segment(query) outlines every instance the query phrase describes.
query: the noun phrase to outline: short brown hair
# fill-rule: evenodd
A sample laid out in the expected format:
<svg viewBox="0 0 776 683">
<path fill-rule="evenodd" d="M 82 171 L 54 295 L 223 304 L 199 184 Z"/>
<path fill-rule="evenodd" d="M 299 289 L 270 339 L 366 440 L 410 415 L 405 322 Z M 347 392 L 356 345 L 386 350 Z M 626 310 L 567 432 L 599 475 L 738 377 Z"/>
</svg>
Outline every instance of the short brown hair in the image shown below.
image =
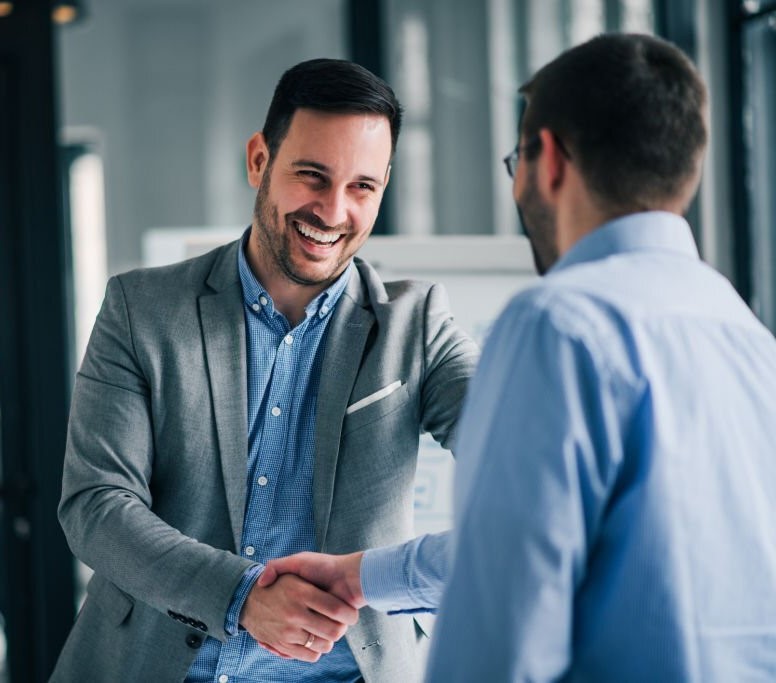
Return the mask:
<svg viewBox="0 0 776 683">
<path fill-rule="evenodd" d="M 522 138 L 529 141 L 542 128 L 548 128 L 561 139 L 577 164 L 590 189 L 609 206 L 631 211 L 648 209 L 679 196 L 694 177 L 707 140 L 705 117 L 706 89 L 693 64 L 677 47 L 664 40 L 649 35 L 606 33 L 565 52 L 541 69 L 520 91 L 528 101 L 522 123 Z"/>
</svg>

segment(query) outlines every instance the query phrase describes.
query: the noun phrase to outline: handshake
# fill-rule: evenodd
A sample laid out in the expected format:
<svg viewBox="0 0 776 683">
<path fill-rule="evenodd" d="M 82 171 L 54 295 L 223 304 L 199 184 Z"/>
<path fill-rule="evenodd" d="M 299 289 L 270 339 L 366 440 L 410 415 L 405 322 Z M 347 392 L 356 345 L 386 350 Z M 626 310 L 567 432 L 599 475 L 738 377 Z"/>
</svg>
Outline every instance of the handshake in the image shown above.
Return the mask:
<svg viewBox="0 0 776 683">
<path fill-rule="evenodd" d="M 363 552 L 346 555 L 330 555 L 311 552 L 303 552 L 269 562 L 245 599 L 238 622 L 262 646 L 282 658 L 316 662 L 322 654 L 330 652 L 334 645 L 358 619 L 358 610 L 366 604 L 361 586 L 360 571 Z"/>
</svg>

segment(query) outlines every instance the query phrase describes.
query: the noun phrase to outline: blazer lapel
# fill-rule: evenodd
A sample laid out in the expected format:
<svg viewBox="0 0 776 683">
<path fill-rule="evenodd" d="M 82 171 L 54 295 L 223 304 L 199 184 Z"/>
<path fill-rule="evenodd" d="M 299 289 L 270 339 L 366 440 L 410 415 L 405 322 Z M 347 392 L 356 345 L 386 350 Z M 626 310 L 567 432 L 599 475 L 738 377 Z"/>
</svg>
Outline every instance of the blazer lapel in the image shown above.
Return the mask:
<svg viewBox="0 0 776 683">
<path fill-rule="evenodd" d="M 207 282 L 215 292 L 199 297 L 199 306 L 221 464 L 231 524 L 236 548 L 240 548 L 246 496 L 247 456 L 247 391 L 245 325 L 237 262 L 238 241 L 225 249 L 214 265 Z"/>
<path fill-rule="evenodd" d="M 322 551 L 329 521 L 342 425 L 348 401 L 354 385 L 368 334 L 374 322 L 374 315 L 364 307 L 363 287 L 358 269 L 354 268 L 347 287 L 337 305 L 327 335 L 323 366 L 324 370 L 321 374 L 316 410 L 316 424 L 314 482 L 314 513 L 316 536 L 316 548 Z"/>
</svg>

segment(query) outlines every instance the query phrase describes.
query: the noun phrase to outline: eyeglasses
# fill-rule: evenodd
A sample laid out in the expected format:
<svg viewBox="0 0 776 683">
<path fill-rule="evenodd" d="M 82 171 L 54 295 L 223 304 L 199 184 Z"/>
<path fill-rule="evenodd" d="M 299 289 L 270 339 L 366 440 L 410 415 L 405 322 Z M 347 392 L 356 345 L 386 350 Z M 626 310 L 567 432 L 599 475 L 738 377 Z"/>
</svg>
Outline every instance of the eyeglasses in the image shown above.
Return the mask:
<svg viewBox="0 0 776 683">
<path fill-rule="evenodd" d="M 538 135 L 533 135 L 526 143 L 522 145 L 518 142 L 513 150 L 503 160 L 510 178 L 514 178 L 514 176 L 519 158 L 521 153 L 535 148 L 542 143 Z"/>
<path fill-rule="evenodd" d="M 506 156 L 503 160 L 510 178 L 514 178 L 514 176 L 519 158 L 521 154 L 532 149 L 536 148 L 542 144 L 538 134 L 531 137 L 527 142 L 522 145 L 518 142 L 512 152 Z M 561 152 L 568 160 L 572 159 L 564 144 L 560 138 L 553 133 L 553 137 Z"/>
</svg>

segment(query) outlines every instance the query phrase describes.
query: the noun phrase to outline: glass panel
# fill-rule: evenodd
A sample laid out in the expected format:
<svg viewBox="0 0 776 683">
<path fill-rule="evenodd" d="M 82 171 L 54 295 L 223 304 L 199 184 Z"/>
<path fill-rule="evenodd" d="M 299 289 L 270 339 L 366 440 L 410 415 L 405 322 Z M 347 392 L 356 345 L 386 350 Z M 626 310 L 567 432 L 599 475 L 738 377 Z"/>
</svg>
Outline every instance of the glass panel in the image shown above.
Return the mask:
<svg viewBox="0 0 776 683">
<path fill-rule="evenodd" d="M 399 145 L 392 175 L 396 188 L 392 210 L 396 232 L 452 234 L 493 233 L 494 177 L 499 168 L 491 147 L 494 88 L 491 78 L 489 44 L 490 10 L 508 3 L 489 2 L 475 3 L 465 0 L 386 0 L 386 19 L 389 49 L 387 74 L 407 112 L 406 127 Z"/>
<path fill-rule="evenodd" d="M 752 238 L 752 253 L 754 292 L 752 303 L 753 310 L 771 330 L 776 330 L 776 237 L 773 232 L 776 221 L 776 129 L 776 10 L 770 14 L 747 22 L 744 34 L 744 54 L 746 75 L 744 114 L 747 127 L 747 139 L 750 171 L 747 181 L 750 198 Z"/>
</svg>

